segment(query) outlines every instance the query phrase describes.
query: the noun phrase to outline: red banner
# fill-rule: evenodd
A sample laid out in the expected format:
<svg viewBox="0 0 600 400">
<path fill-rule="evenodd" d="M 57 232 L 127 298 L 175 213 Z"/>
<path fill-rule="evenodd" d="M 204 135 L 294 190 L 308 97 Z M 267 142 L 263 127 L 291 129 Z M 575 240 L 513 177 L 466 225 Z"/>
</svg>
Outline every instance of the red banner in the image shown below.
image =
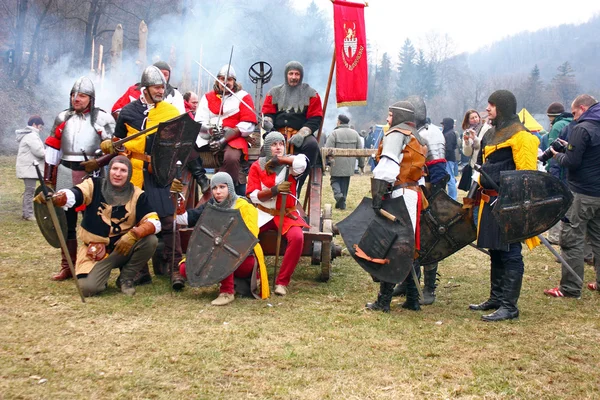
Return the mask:
<svg viewBox="0 0 600 400">
<path fill-rule="evenodd" d="M 368 69 L 365 26 L 364 17 L 364 4 L 341 0 L 334 0 L 334 19 L 336 66 L 336 86 L 337 106 L 363 106 L 367 104 L 368 82 Z"/>
</svg>

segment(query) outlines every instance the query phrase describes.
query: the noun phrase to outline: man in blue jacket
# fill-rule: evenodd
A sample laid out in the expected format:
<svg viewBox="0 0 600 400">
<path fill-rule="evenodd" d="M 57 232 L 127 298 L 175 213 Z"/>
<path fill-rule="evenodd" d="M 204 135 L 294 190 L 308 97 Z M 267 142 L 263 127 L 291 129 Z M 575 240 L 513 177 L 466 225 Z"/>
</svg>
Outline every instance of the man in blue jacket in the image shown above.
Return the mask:
<svg viewBox="0 0 600 400">
<path fill-rule="evenodd" d="M 574 270 L 580 278 L 579 280 L 563 267 L 560 286 L 543 292 L 548 295 L 555 297 L 567 297 L 580 298 L 582 288 L 579 282 L 584 278 L 584 249 L 586 237 L 586 232 L 593 251 L 595 260 L 596 280 L 587 286 L 592 290 L 598 290 L 600 280 L 600 162 L 600 105 L 592 96 L 585 94 L 577 97 L 572 103 L 571 110 L 576 122 L 569 136 L 568 142 L 562 141 L 566 146 L 566 152 L 558 153 L 553 149 L 554 158 L 559 166 L 567 168 L 567 181 L 574 196 L 574 200 L 565 217 L 560 239 L 561 251 L 565 260 Z"/>
</svg>

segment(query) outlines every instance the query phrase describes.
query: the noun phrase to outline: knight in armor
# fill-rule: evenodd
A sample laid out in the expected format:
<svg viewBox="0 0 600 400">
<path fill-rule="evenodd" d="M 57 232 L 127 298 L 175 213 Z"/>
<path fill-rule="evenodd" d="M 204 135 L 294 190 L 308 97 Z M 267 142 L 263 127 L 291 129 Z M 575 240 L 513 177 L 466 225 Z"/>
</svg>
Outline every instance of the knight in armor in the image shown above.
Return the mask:
<svg viewBox="0 0 600 400">
<path fill-rule="evenodd" d="M 415 121 L 417 133 L 416 137 L 422 145 L 427 145 L 427 150 L 425 184 L 425 194 L 428 199 L 431 195 L 439 190 L 445 190 L 446 184 L 449 178 L 446 168 L 445 149 L 445 141 L 443 133 L 438 127 L 427 123 L 427 112 L 426 105 L 422 98 L 418 96 L 410 96 L 407 100 L 412 104 L 415 110 Z M 438 263 L 423 266 L 424 283 L 423 298 L 422 304 L 427 305 L 432 305 L 436 298 L 435 291 L 437 287 Z M 394 290 L 394 295 L 405 295 L 408 281 L 413 279 L 411 275 L 401 284 L 396 286 Z M 417 276 L 420 276 L 420 265 L 417 269 Z"/>
<path fill-rule="evenodd" d="M 373 172 L 373 177 L 371 181 L 372 206 L 376 213 L 380 213 L 386 199 L 403 197 L 412 223 L 413 235 L 417 232 L 416 228 L 419 224 L 419 214 L 425 201 L 420 185 L 425 183 L 423 177 L 428 147 L 420 143 L 416 136 L 415 111 L 413 104 L 407 101 L 399 101 L 389 107 L 387 122 L 390 127 L 380 144 L 376 158 L 378 163 Z M 397 282 L 389 282 L 381 281 L 379 295 L 375 302 L 366 304 L 366 309 L 389 312 L 394 287 Z M 402 307 L 411 310 L 420 310 L 418 289 L 412 276 L 408 277 L 406 287 L 406 300 Z M 418 236 L 415 234 L 415 243 L 418 247 Z M 413 268 L 417 269 L 418 264 L 414 264 Z"/>
<path fill-rule="evenodd" d="M 125 153 L 132 162 L 133 170 L 131 181 L 137 188 L 142 188 L 147 193 L 151 206 L 158 214 L 162 227 L 161 235 L 164 243 L 162 258 L 167 268 L 166 272 L 155 268 L 155 274 L 171 273 L 171 281 L 174 289 L 179 290 L 183 289 L 185 282 L 179 273 L 177 266 L 182 257 L 182 253 L 178 228 L 173 229 L 173 220 L 175 212 L 175 205 L 171 197 L 170 185 L 161 187 L 151 170 L 151 161 L 150 156 L 155 137 L 153 130 L 124 144 Z M 142 96 L 123 107 L 116 125 L 115 134 L 116 138 L 124 138 L 145 129 L 157 126 L 161 122 L 167 121 L 180 115 L 177 108 L 163 100 L 165 92 L 166 82 L 163 74 L 156 66 L 149 66 L 144 71 L 141 78 L 141 88 Z M 138 285 L 152 282 L 147 263 L 133 282 Z M 175 235 L 175 247 L 173 247 L 173 235 Z M 174 263 L 171 265 L 174 256 Z"/>
<path fill-rule="evenodd" d="M 233 273 L 221 281 L 219 295 L 211 304 L 217 306 L 226 305 L 234 301 L 236 291 L 241 294 L 248 294 L 264 299 L 269 297 L 269 290 L 268 277 L 261 244 L 256 244 L 252 252 Z M 212 192 L 211 199 L 197 208 L 185 211 L 177 216 L 178 224 L 195 227 L 207 204 L 222 208 L 239 210 L 243 220 L 250 231 L 257 237 L 259 233 L 258 220 L 258 210 L 247 199 L 236 194 L 232 178 L 226 172 L 218 172 L 212 178 L 210 184 Z M 184 258 L 180 264 L 180 274 L 186 278 L 186 259 Z M 248 288 L 257 287 L 257 293 L 246 293 L 236 286 Z M 246 281 L 242 284 L 235 286 L 234 282 Z"/>
<path fill-rule="evenodd" d="M 320 154 L 318 143 L 313 133 L 319 130 L 323 117 L 323 113 L 321 100 L 315 89 L 303 82 L 304 70 L 303 65 L 296 61 L 292 61 L 285 65 L 284 83 L 274 87 L 267 93 L 262 108 L 266 124 L 273 125 L 273 128 L 283 134 L 290 146 L 293 146 L 293 154 L 304 154 L 309 160 L 311 168 L 318 166 Z M 298 196 L 301 190 L 309 171 L 298 177 Z"/>
<path fill-rule="evenodd" d="M 210 132 L 198 135 L 197 148 L 198 152 L 209 151 L 215 154 L 222 154 L 224 158 L 218 171 L 228 173 L 234 181 L 237 194 L 245 195 L 246 176 L 243 172 L 242 165 L 248 162 L 248 143 L 247 139 L 254 131 L 257 121 L 252 98 L 237 82 L 237 76 L 233 66 L 226 64 L 217 73 L 218 80 L 214 83 L 212 91 L 203 95 L 196 111 L 196 121 L 201 122 L 204 127 L 210 127 Z M 224 89 L 225 84 L 235 95 Z"/>
<path fill-rule="evenodd" d="M 107 113 L 99 108 L 95 107 L 95 90 L 92 81 L 86 77 L 80 77 L 74 84 L 70 93 L 70 107 L 59 113 L 50 132 L 50 136 L 46 140 L 44 179 L 46 183 L 57 190 L 70 188 L 82 182 L 86 176 L 86 171 L 83 163 L 87 157 L 93 158 L 96 150 L 100 148 L 101 142 L 110 143 L 115 127 L 115 120 Z M 74 264 L 77 257 L 77 239 L 76 235 L 77 217 L 77 211 L 73 208 L 66 210 L 67 226 L 67 247 Z M 51 278 L 60 281 L 72 277 L 65 254 L 62 252 L 61 268 L 58 274 Z"/>
<path fill-rule="evenodd" d="M 158 242 L 155 234 L 161 231 L 161 225 L 158 216 L 152 209 L 147 194 L 130 182 L 132 167 L 130 161 L 125 156 L 117 156 L 110 161 L 108 169 L 108 177 L 87 179 L 71 188 L 58 190 L 52 197 L 54 206 L 74 209 L 82 205 L 86 205 L 78 235 L 83 244 L 79 249 L 75 266 L 76 274 L 84 296 L 93 296 L 105 290 L 112 269 L 117 268 L 121 270 L 117 284 L 125 295 L 134 295 L 133 279 L 145 263 L 152 257 Z M 45 195 L 41 191 L 36 198 L 36 202 L 46 203 Z"/>
<path fill-rule="evenodd" d="M 478 163 L 491 179 L 495 180 L 495 185 L 487 181 L 483 174 L 478 181 L 482 189 L 478 227 L 477 247 L 489 249 L 491 264 L 491 287 L 489 299 L 480 304 L 473 304 L 468 307 L 472 310 L 495 310 L 492 314 L 482 316 L 483 321 L 498 321 L 518 318 L 519 312 L 517 305 L 521 290 L 524 267 L 521 242 L 506 244 L 501 239 L 501 227 L 495 219 L 492 213 L 493 206 L 498 194 L 493 188 L 499 186 L 501 172 L 515 170 L 537 170 L 537 152 L 539 140 L 522 125 L 517 114 L 517 104 L 515 96 L 508 90 L 497 90 L 489 96 L 486 110 L 493 126 L 487 131 L 482 139 Z M 530 249 L 539 244 L 539 239 L 533 238 L 525 241 Z"/>
<path fill-rule="evenodd" d="M 297 194 L 296 189 L 297 183 L 295 179 L 307 169 L 307 158 L 304 154 L 290 155 L 285 155 L 285 138 L 280 132 L 271 132 L 264 139 L 264 155 L 251 165 L 248 179 L 247 196 L 258 207 L 258 223 L 261 232 L 269 230 L 277 230 L 282 223 L 282 234 L 287 243 L 280 270 L 275 281 L 275 294 L 285 296 L 293 273 L 301 256 L 304 243 L 303 228 L 309 228 L 296 208 Z M 284 221 L 280 220 L 281 207 L 285 207 Z M 285 204 L 282 204 L 282 193 L 287 193 Z"/>
<path fill-rule="evenodd" d="M 183 95 L 178 90 L 178 89 L 170 85 L 171 69 L 170 65 L 164 61 L 159 61 L 153 64 L 153 65 L 159 69 L 163 74 L 167 83 L 164 96 L 164 101 L 175 106 L 179 111 L 180 114 L 187 112 Z M 115 102 L 111 110 L 113 117 L 117 120 L 122 108 L 126 105 L 140 98 L 142 92 L 141 91 L 142 87 L 141 82 L 138 82 L 128 88 L 124 94 Z"/>
</svg>

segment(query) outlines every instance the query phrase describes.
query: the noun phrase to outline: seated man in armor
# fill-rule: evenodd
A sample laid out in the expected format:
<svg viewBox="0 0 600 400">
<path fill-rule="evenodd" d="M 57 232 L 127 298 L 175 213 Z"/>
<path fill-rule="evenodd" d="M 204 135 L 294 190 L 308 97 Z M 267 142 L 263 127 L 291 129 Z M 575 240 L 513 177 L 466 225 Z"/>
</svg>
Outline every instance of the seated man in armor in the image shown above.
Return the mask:
<svg viewBox="0 0 600 400">
<path fill-rule="evenodd" d="M 211 199 L 197 208 L 178 213 L 177 220 L 178 224 L 194 227 L 198 221 L 207 204 L 222 208 L 239 210 L 243 220 L 250 231 L 257 237 L 259 233 L 257 209 L 245 198 L 238 196 L 235 192 L 232 178 L 226 172 L 218 172 L 213 177 L 210 184 L 212 192 Z M 221 281 L 219 296 L 210 303 L 216 306 L 226 305 L 234 301 L 236 289 L 234 282 L 242 280 L 246 281 L 243 288 L 257 288 L 257 293 L 250 293 L 255 297 L 264 299 L 269 297 L 269 285 L 262 247 L 258 243 L 252 252 L 234 272 Z M 180 264 L 180 274 L 186 278 L 186 259 L 184 258 Z M 238 289 L 239 294 L 250 294 Z"/>
<path fill-rule="evenodd" d="M 304 71 L 303 65 L 296 61 L 290 61 L 285 67 L 283 84 L 273 87 L 266 95 L 262 108 L 265 129 L 269 131 L 271 127 L 283 134 L 289 145 L 293 147 L 293 154 L 303 154 L 308 158 L 311 168 L 319 165 L 320 152 L 318 142 L 314 135 L 320 127 L 323 117 L 322 103 L 319 94 L 309 84 L 303 83 Z M 298 197 L 309 171 L 297 177 L 298 183 Z"/>
<path fill-rule="evenodd" d="M 87 179 L 70 189 L 62 189 L 51 196 L 54 206 L 74 209 L 82 205 L 86 205 L 78 238 L 85 244 L 79 248 L 75 265 L 76 274 L 84 296 L 93 296 L 105 290 L 112 268 L 119 268 L 121 272 L 117 284 L 123 293 L 130 296 L 136 293 L 133 284 L 134 277 L 152 256 L 158 244 L 155 234 L 161 231 L 161 225 L 157 214 L 153 210 L 145 193 L 130 182 L 133 167 L 127 157 L 117 156 L 110 161 L 108 169 L 108 177 Z M 34 199 L 40 203 L 47 202 L 42 191 Z"/>
<path fill-rule="evenodd" d="M 199 152 L 210 151 L 218 157 L 222 154 L 223 158 L 219 171 L 228 173 L 233 179 L 236 189 L 236 194 L 245 195 L 246 175 L 242 167 L 248 160 L 248 143 L 247 139 L 254 131 L 257 121 L 252 98 L 237 82 L 234 68 L 227 64 L 222 67 L 218 73 L 212 91 L 202 96 L 196 111 L 196 121 L 201 122 L 203 126 L 202 131 L 197 140 L 196 147 Z"/>
<path fill-rule="evenodd" d="M 285 140 L 282 134 L 278 132 L 271 132 L 265 138 L 263 147 L 265 156 L 260 158 L 252 164 L 248 178 L 247 195 L 258 208 L 258 223 L 261 232 L 269 230 L 277 230 L 282 223 L 282 236 L 287 240 L 287 244 L 281 267 L 275 282 L 275 294 L 285 296 L 293 273 L 300 259 L 304 243 L 303 228 L 309 227 L 296 209 L 296 177 L 302 174 L 307 168 L 307 158 L 302 154 L 294 155 L 285 155 Z M 279 220 L 281 207 L 285 207 L 285 213 L 283 221 Z M 285 199 L 285 204 L 282 204 L 282 193 L 286 194 Z"/>
</svg>

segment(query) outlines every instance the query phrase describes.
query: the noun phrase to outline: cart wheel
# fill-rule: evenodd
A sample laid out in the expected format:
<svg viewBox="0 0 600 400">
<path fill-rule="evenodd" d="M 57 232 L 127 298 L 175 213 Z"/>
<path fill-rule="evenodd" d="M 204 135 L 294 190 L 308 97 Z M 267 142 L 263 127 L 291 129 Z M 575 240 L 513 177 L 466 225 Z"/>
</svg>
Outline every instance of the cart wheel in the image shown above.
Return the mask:
<svg viewBox="0 0 600 400">
<path fill-rule="evenodd" d="M 332 205 L 327 203 L 327 204 L 324 205 L 323 214 L 323 219 L 331 219 L 332 217 Z"/>
<path fill-rule="evenodd" d="M 321 281 L 326 282 L 330 279 L 331 267 L 331 242 L 322 242 L 322 247 L 321 270 Z"/>
</svg>

